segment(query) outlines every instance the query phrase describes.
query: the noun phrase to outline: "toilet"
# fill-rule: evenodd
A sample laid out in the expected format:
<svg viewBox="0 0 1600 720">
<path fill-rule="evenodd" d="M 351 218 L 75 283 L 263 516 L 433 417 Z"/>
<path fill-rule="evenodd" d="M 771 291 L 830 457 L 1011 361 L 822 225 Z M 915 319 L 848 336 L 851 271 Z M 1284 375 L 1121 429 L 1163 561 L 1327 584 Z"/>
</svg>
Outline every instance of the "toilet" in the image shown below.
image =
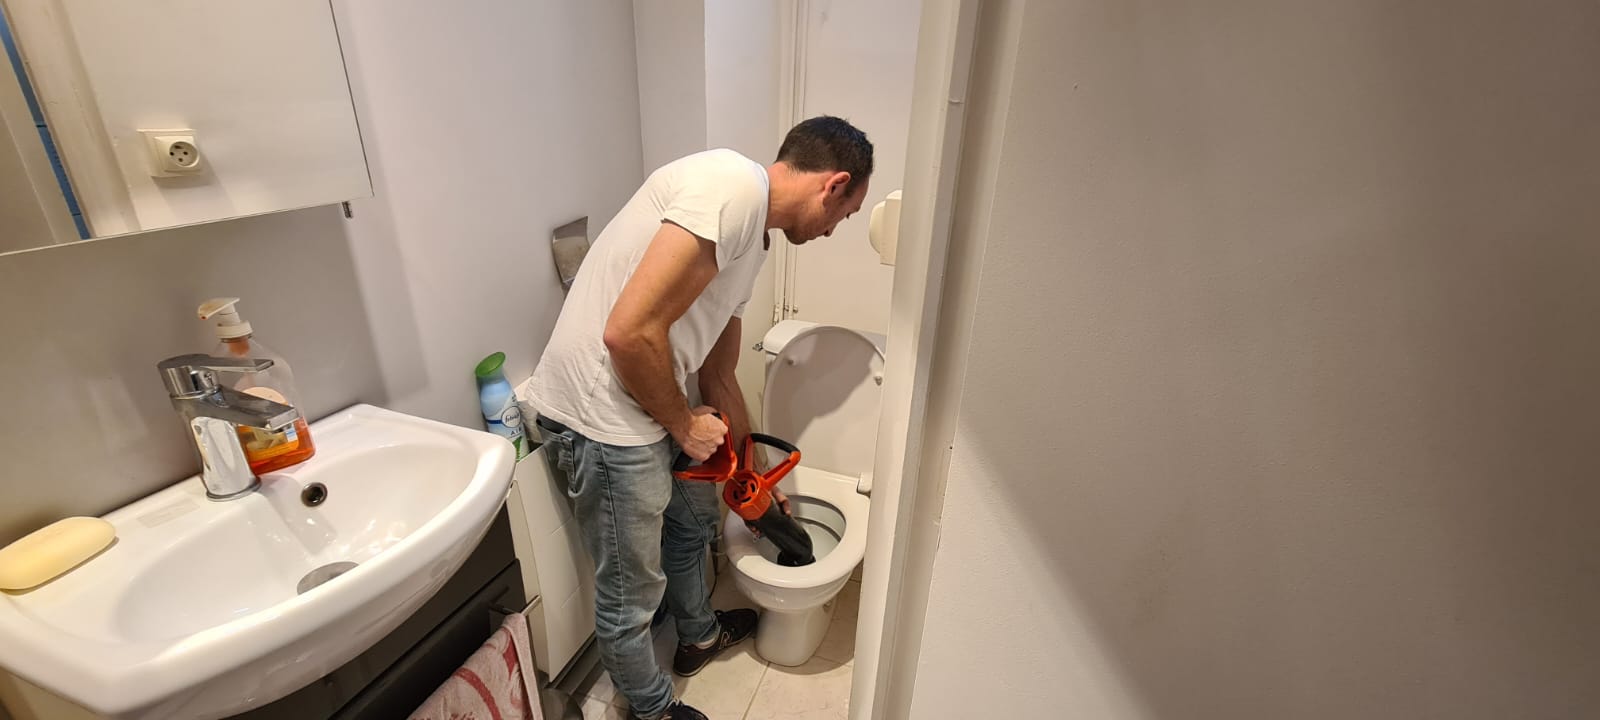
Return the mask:
<svg viewBox="0 0 1600 720">
<path fill-rule="evenodd" d="M 784 666 L 798 666 L 809 660 L 824 638 L 833 614 L 834 600 L 865 555 L 870 490 L 883 378 L 883 337 L 834 326 L 787 320 L 774 325 L 761 342 L 768 356 L 762 431 L 795 444 L 801 452 L 800 465 L 778 484 L 790 500 L 793 514 L 812 539 L 817 562 L 801 568 L 777 565 L 777 550 L 770 542 L 756 539 L 739 516 L 730 513 L 725 521 L 724 538 L 737 589 L 764 610 L 756 636 L 756 651 L 764 660 Z M 780 460 L 769 455 L 769 466 Z"/>
</svg>

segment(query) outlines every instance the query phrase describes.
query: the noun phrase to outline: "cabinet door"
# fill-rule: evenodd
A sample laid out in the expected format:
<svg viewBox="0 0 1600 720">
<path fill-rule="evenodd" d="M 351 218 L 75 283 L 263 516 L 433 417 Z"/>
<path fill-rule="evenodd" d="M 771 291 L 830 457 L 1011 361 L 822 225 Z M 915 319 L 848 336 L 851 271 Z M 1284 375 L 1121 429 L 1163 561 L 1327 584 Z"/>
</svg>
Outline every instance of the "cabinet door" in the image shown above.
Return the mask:
<svg viewBox="0 0 1600 720">
<path fill-rule="evenodd" d="M 481 647 L 499 626 L 504 616 L 500 609 L 521 608 L 523 594 L 519 567 L 514 564 L 448 618 L 335 715 L 334 720 L 389 720 L 406 717 L 419 706 Z"/>
</svg>

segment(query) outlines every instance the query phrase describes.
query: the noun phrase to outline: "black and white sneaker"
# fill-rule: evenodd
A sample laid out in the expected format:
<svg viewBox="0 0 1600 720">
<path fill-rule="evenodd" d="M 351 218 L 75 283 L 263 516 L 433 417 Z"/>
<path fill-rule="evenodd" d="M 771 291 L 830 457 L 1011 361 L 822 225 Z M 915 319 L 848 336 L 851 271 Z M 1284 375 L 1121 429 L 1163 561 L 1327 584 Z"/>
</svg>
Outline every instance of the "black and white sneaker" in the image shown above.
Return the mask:
<svg viewBox="0 0 1600 720">
<path fill-rule="evenodd" d="M 708 716 L 696 709 L 683 703 L 678 700 L 674 700 L 664 713 L 656 718 L 656 720 L 709 720 Z M 638 716 L 630 713 L 630 717 L 639 720 Z"/>
<path fill-rule="evenodd" d="M 752 635 L 756 628 L 759 617 L 754 609 L 738 609 L 730 611 L 714 611 L 720 628 L 717 638 L 710 646 L 703 648 L 692 645 L 679 645 L 674 658 L 673 667 L 674 673 L 685 678 L 695 675 L 722 651 L 738 644 Z"/>
</svg>

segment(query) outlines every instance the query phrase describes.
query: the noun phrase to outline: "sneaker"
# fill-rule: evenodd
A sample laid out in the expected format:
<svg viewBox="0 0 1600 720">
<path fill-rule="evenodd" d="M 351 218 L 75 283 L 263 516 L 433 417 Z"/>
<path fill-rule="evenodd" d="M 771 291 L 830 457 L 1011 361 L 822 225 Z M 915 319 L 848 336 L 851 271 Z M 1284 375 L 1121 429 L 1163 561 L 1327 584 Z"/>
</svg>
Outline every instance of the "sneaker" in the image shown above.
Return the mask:
<svg viewBox="0 0 1600 720">
<path fill-rule="evenodd" d="M 709 720 L 708 716 L 698 710 L 675 699 L 664 713 L 654 720 Z M 630 713 L 630 717 L 639 720 L 639 716 Z"/>
<path fill-rule="evenodd" d="M 694 645 L 680 645 L 675 654 L 673 666 L 674 674 L 684 677 L 694 676 L 722 651 L 738 644 L 752 635 L 756 628 L 759 617 L 754 609 L 738 609 L 726 612 L 714 611 L 720 630 L 716 639 L 709 647 L 701 648 Z"/>
</svg>

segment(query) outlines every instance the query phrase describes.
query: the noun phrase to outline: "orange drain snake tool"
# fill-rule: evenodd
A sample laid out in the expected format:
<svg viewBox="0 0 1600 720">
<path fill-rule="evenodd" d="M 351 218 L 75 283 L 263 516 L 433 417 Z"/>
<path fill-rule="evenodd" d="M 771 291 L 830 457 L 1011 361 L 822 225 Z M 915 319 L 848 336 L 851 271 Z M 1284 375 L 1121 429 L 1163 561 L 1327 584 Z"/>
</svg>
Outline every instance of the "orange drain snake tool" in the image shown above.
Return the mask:
<svg viewBox="0 0 1600 720">
<path fill-rule="evenodd" d="M 724 482 L 723 499 L 732 511 L 754 526 L 779 549 L 778 564 L 788 566 L 808 565 L 815 561 L 811 538 L 794 518 L 784 513 L 779 505 L 773 502 L 771 491 L 799 462 L 801 455 L 794 445 L 769 435 L 753 433 L 746 439 L 741 458 L 734 450 L 734 443 L 730 430 L 724 441 L 703 464 L 691 466 L 689 456 L 680 454 L 674 466 L 674 477 L 685 481 Z M 755 443 L 771 446 L 787 453 L 786 459 L 764 474 L 754 470 Z"/>
</svg>

